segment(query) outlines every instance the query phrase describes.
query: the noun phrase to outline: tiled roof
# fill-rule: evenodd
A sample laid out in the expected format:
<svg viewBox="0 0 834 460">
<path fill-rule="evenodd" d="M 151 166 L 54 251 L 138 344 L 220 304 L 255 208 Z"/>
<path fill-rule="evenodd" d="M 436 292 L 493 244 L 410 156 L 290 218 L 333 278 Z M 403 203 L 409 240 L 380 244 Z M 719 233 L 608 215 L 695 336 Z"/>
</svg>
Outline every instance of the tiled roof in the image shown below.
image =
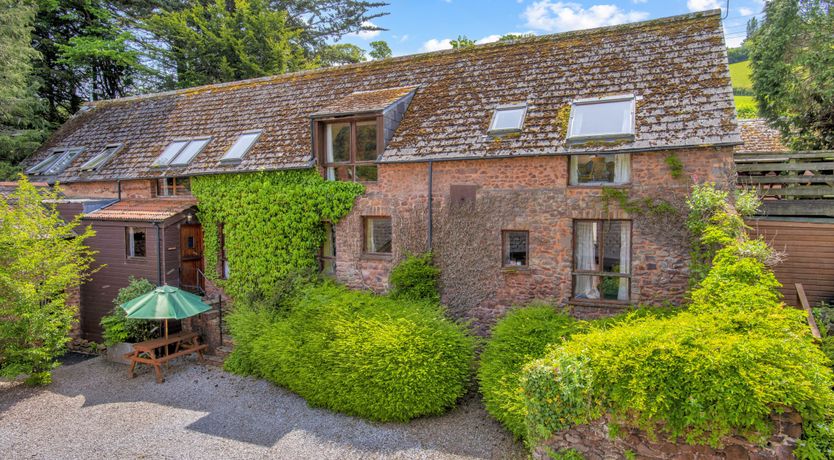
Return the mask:
<svg viewBox="0 0 834 460">
<path fill-rule="evenodd" d="M 7 197 L 16 191 L 18 187 L 18 182 L 12 181 L 0 181 L 0 196 Z M 30 182 L 35 187 L 49 187 L 49 184 L 45 182 Z"/>
<path fill-rule="evenodd" d="M 703 145 L 734 145 L 739 141 L 722 28 L 718 10 L 636 23 L 403 57 L 109 101 L 94 102 L 67 122 L 42 148 L 33 161 L 43 157 L 50 146 L 82 146 L 87 148 L 57 179 L 63 182 L 154 177 L 310 167 L 312 163 L 310 116 L 340 105 L 357 93 L 384 94 L 387 88 L 418 87 L 400 124 L 384 152 L 381 162 L 566 153 L 577 149 L 644 150 Z M 564 143 L 564 110 L 573 99 L 628 93 L 638 96 L 635 140 L 603 146 L 592 144 L 572 148 Z M 207 147 L 186 167 L 162 169 L 150 165 L 173 138 L 213 136 Z M 496 139 L 485 134 L 495 106 L 523 102 L 528 108 L 524 129 L 517 135 Z M 262 129 L 263 135 L 239 164 L 227 165 L 218 161 L 242 131 Z M 98 171 L 80 171 L 78 167 L 110 143 L 125 143 L 125 147 Z"/>
<path fill-rule="evenodd" d="M 782 142 L 781 134 L 777 129 L 770 127 L 764 119 L 743 119 L 739 121 L 740 133 L 744 144 L 736 147 L 736 152 L 742 153 L 761 152 L 783 152 L 789 150 Z"/>
<path fill-rule="evenodd" d="M 362 91 L 353 93 L 314 113 L 313 116 L 330 116 L 350 114 L 355 114 L 382 111 L 418 88 L 411 85 L 411 87 L 393 88 L 370 91 Z"/>
<path fill-rule="evenodd" d="M 89 220 L 124 221 L 155 222 L 161 222 L 182 212 L 196 205 L 196 199 L 190 198 L 186 199 L 174 198 L 163 198 L 159 199 L 128 199 L 119 201 L 111 205 L 84 215 L 84 219 Z"/>
</svg>

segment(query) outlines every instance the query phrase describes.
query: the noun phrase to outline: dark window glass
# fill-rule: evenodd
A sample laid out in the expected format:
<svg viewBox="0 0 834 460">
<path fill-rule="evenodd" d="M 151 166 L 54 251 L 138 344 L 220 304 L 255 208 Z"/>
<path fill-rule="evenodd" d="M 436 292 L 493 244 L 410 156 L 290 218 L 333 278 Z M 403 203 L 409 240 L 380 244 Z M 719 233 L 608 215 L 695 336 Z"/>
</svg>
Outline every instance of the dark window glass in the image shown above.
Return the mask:
<svg viewBox="0 0 834 460">
<path fill-rule="evenodd" d="M 583 220 L 574 222 L 574 297 L 578 299 L 597 299 L 629 301 L 630 295 L 631 224 L 627 221 L 608 220 L 602 221 Z"/>
<path fill-rule="evenodd" d="M 351 139 L 349 123 L 335 123 L 328 125 L 327 136 L 327 163 L 350 162 L 350 143 Z"/>
<path fill-rule="evenodd" d="M 392 225 L 390 217 L 365 217 L 365 243 L 364 248 L 366 253 L 379 254 L 390 254 L 392 251 Z"/>
<path fill-rule="evenodd" d="M 129 227 L 128 230 L 128 253 L 129 257 L 146 257 L 146 235 L 144 229 Z"/>
<path fill-rule="evenodd" d="M 371 121 L 369 122 L 358 122 L 356 125 L 357 140 L 356 159 L 357 162 L 368 161 L 373 161 L 377 159 L 377 125 L 376 121 Z"/>
<path fill-rule="evenodd" d="M 503 247 L 504 251 L 503 264 L 506 267 L 524 267 L 528 266 L 529 249 L 528 245 L 529 233 L 526 231 L 503 231 Z"/>
<path fill-rule="evenodd" d="M 169 177 L 170 178 L 162 178 L 157 180 L 157 196 L 167 197 L 170 196 L 183 196 L 190 195 L 190 178 L 186 177 L 173 178 Z"/>
<path fill-rule="evenodd" d="M 606 183 L 622 184 L 630 182 L 630 155 L 626 154 L 598 154 L 594 155 L 572 155 L 570 158 L 570 182 L 572 185 Z"/>
<path fill-rule="evenodd" d="M 355 171 L 356 176 L 357 180 L 369 182 L 373 181 L 377 181 L 377 165 L 357 165 Z"/>
</svg>

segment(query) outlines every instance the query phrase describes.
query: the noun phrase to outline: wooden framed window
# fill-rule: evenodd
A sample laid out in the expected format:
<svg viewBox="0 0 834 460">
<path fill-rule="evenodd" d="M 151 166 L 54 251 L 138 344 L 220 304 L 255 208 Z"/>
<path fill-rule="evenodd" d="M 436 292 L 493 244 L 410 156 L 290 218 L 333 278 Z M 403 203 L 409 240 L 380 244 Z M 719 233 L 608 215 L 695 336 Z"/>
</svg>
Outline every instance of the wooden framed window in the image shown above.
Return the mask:
<svg viewBox="0 0 834 460">
<path fill-rule="evenodd" d="M 631 267 L 631 222 L 623 220 L 574 220 L 574 229 L 573 299 L 581 299 L 624 302 L 630 301 Z"/>
<path fill-rule="evenodd" d="M 505 230 L 501 232 L 501 247 L 504 255 L 503 258 L 502 266 L 507 267 L 527 267 L 530 263 L 530 232 L 518 230 Z"/>
<path fill-rule="evenodd" d="M 142 258 L 146 257 L 146 231 L 144 228 L 136 227 L 127 227 L 126 232 L 126 249 L 127 257 L 132 258 Z"/>
<path fill-rule="evenodd" d="M 590 155 L 571 155 L 569 159 L 569 169 L 570 185 L 610 185 L 625 184 L 630 182 L 631 164 L 631 158 L 630 154 L 592 154 Z"/>
<path fill-rule="evenodd" d="M 364 239 L 364 253 L 372 255 L 390 255 L 392 252 L 392 223 L 390 217 L 363 217 Z"/>
<path fill-rule="evenodd" d="M 327 275 L 335 275 L 336 271 L 336 241 L 334 228 L 331 222 L 324 222 L 325 237 L 320 252 L 320 268 L 321 272 Z"/>
<path fill-rule="evenodd" d="M 222 223 L 217 223 L 218 241 L 218 262 L 217 267 L 218 277 L 221 279 L 228 279 L 229 275 L 229 264 L 226 251 L 225 239 L 224 224 Z"/>
<path fill-rule="evenodd" d="M 157 180 L 157 196 L 161 197 L 180 196 L 191 196 L 190 183 L 190 177 L 169 177 L 167 178 L 161 178 Z"/>
<path fill-rule="evenodd" d="M 367 182 L 375 182 L 377 178 L 377 168 L 376 161 L 379 155 L 383 142 L 379 118 L 339 121 L 323 122 L 320 136 L 322 147 L 322 157 L 325 168 L 325 175 L 328 180 Z"/>
</svg>

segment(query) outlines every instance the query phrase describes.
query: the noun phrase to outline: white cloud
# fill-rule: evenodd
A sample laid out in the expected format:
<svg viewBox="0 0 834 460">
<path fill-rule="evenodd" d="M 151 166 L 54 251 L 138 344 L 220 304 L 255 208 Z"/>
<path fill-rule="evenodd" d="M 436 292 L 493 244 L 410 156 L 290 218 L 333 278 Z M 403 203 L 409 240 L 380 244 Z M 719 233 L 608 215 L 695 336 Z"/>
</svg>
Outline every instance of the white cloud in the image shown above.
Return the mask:
<svg viewBox="0 0 834 460">
<path fill-rule="evenodd" d="M 687 0 L 687 6 L 690 11 L 700 11 L 720 8 L 726 3 L 721 0 Z"/>
<path fill-rule="evenodd" d="M 569 2 L 554 2 L 550 0 L 539 0 L 526 8 L 521 16 L 527 21 L 526 25 L 534 29 L 551 32 L 577 30 L 619 24 L 647 19 L 650 14 L 640 11 L 625 11 L 614 5 L 594 5 L 586 9 L 580 4 Z"/>
<path fill-rule="evenodd" d="M 433 38 L 423 43 L 421 51 L 428 52 L 444 50 L 452 48 L 451 39 L 447 38 L 443 39 L 437 39 Z"/>
<path fill-rule="evenodd" d="M 369 40 L 379 35 L 382 32 L 379 30 L 362 30 L 362 31 L 351 33 L 347 35 L 357 37 L 364 40 Z M 369 27 L 378 27 L 370 21 L 366 21 L 362 23 L 362 26 Z"/>
<path fill-rule="evenodd" d="M 637 4 L 644 4 L 648 2 L 648 0 L 632 0 L 632 3 Z"/>
<path fill-rule="evenodd" d="M 741 7 L 737 9 L 739 10 L 738 11 L 741 16 L 749 16 L 754 14 L 754 11 L 750 8 L 745 7 Z"/>
<path fill-rule="evenodd" d="M 477 44 L 483 44 L 497 42 L 500 38 L 502 35 L 497 34 L 493 34 L 487 36 L 480 39 L 475 42 Z"/>
</svg>

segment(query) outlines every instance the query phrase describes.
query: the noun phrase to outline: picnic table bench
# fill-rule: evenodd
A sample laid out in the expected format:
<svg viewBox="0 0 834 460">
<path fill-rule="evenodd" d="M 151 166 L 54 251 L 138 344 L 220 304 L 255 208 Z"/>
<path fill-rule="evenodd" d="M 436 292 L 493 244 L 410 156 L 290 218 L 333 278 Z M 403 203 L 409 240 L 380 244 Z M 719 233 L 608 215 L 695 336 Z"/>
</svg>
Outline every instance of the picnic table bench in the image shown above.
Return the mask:
<svg viewBox="0 0 834 460">
<path fill-rule="evenodd" d="M 133 344 L 133 351 L 124 355 L 131 363 L 129 370 L 129 377 L 134 379 L 136 363 L 146 364 L 154 367 L 157 383 L 162 383 L 164 380 L 160 366 L 175 358 L 197 352 L 200 361 L 203 361 L 203 352 L 208 346 L 200 343 L 198 334 L 194 332 L 180 332 L 169 336 Z M 175 345 L 173 353 L 168 353 L 169 345 Z"/>
</svg>

